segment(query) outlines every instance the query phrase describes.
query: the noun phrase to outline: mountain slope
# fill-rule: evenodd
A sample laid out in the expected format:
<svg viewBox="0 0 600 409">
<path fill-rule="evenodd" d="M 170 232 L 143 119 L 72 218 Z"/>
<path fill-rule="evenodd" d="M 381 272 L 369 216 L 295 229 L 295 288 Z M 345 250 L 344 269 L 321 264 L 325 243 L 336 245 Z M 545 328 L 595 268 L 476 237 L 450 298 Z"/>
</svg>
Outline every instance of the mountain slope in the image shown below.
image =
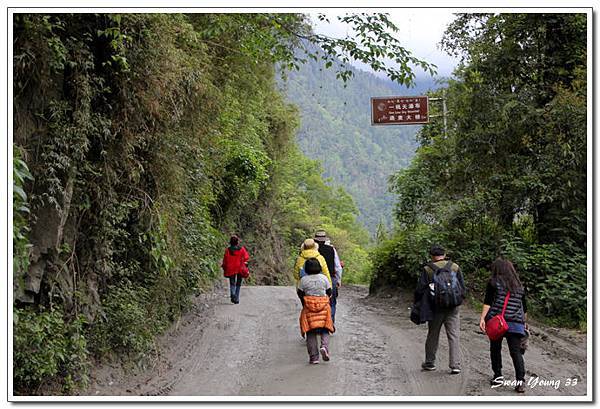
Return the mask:
<svg viewBox="0 0 600 409">
<path fill-rule="evenodd" d="M 360 212 L 359 219 L 372 234 L 381 221 L 387 226 L 391 225 L 392 196 L 387 191 L 387 177 L 409 164 L 417 145 L 414 137 L 420 126 L 412 125 L 377 127 L 371 125 L 370 98 L 374 96 L 403 95 L 420 95 L 434 86 L 433 79 L 418 80 L 415 88 L 407 89 L 369 73 L 356 69 L 354 77 L 345 85 L 335 77 L 335 70 L 324 68 L 322 63 L 311 60 L 302 66 L 299 71 L 287 73 L 288 79 L 279 83 L 289 100 L 299 107 L 301 114 L 301 127 L 298 133 L 299 146 L 308 157 L 323 162 L 324 176 L 331 179 L 334 184 L 343 186 L 353 197 Z"/>
</svg>

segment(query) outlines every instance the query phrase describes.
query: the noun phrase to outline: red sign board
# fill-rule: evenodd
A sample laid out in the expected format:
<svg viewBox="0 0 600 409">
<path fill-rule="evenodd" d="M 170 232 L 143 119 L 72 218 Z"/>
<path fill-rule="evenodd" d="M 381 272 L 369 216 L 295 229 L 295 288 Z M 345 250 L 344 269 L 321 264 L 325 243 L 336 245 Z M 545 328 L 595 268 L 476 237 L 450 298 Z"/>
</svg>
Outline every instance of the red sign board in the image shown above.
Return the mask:
<svg viewBox="0 0 600 409">
<path fill-rule="evenodd" d="M 395 97 L 392 96 L 388 97 L 371 97 L 372 125 L 393 125 L 416 124 L 423 124 L 429 122 L 428 111 L 428 96 Z"/>
</svg>

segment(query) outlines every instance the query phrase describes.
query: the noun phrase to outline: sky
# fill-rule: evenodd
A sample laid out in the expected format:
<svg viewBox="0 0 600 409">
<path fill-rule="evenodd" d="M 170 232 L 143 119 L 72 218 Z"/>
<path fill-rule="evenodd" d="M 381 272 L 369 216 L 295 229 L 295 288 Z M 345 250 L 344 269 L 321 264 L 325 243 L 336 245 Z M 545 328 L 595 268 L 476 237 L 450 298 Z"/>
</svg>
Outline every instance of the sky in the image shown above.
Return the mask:
<svg viewBox="0 0 600 409">
<path fill-rule="evenodd" d="M 385 10 L 377 10 L 378 12 L 385 11 L 390 15 L 390 19 L 400 30 L 393 35 L 402 42 L 400 43 L 416 57 L 437 65 L 438 76 L 449 76 L 459 61 L 439 49 L 438 45 L 446 28 L 453 19 L 452 9 L 418 9 L 394 8 Z M 337 21 L 336 16 L 345 14 L 336 9 L 323 13 L 329 16 L 330 24 L 321 22 L 316 18 L 316 13 L 311 15 L 316 32 L 322 34 L 338 37 L 344 37 L 352 34 L 348 26 Z M 371 71 L 367 66 L 357 64 L 361 69 Z M 416 73 L 422 72 L 419 68 Z"/>
</svg>

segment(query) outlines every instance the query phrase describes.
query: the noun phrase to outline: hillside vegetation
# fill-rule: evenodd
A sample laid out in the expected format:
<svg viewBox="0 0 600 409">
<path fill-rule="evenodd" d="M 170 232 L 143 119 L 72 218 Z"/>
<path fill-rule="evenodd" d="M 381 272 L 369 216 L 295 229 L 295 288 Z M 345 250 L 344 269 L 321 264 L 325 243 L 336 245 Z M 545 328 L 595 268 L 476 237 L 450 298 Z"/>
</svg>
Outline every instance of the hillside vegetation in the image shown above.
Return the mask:
<svg viewBox="0 0 600 409">
<path fill-rule="evenodd" d="M 585 327 L 587 320 L 586 226 L 587 214 L 586 156 L 587 152 L 586 14 L 467 14 L 458 16 L 448 29 L 442 42 L 447 51 L 463 57 L 462 63 L 445 89 L 448 105 L 448 133 L 444 134 L 440 123 L 428 124 L 419 133 L 419 148 L 409 167 L 390 177 L 390 185 L 396 196 L 395 218 L 397 223 L 395 230 L 374 250 L 372 291 L 384 286 L 400 286 L 413 289 L 430 245 L 438 242 L 448 249 L 453 259 L 461 265 L 472 294 L 480 298 L 490 273 L 487 266 L 500 254 L 514 262 L 528 290 L 533 313 L 554 324 Z M 441 96 L 440 90 L 430 96 Z"/>
<path fill-rule="evenodd" d="M 13 23 L 14 41 L 13 247 L 14 253 L 13 359 L 14 391 L 18 394 L 69 392 L 86 383 L 87 370 L 93 361 L 125 357 L 142 366 L 154 346 L 154 339 L 190 305 L 190 296 L 211 287 L 221 277 L 220 264 L 229 233 L 238 233 L 251 254 L 252 284 L 291 284 L 291 267 L 301 242 L 318 228 L 327 229 L 346 264 L 345 282 L 366 282 L 367 253 L 362 247 L 369 235 L 356 221 L 357 210 L 348 192 L 325 185 L 320 164 L 302 155 L 294 139 L 299 120 L 297 109 L 285 101 L 275 86 L 275 64 L 294 69 L 303 63 L 295 52 L 300 36 L 321 50 L 317 56 L 308 50 L 305 58 L 340 61 L 339 49 L 405 83 L 412 82 L 411 70 L 387 68 L 376 62 L 382 52 L 399 62 L 429 66 L 415 59 L 386 33 L 392 26 L 385 15 L 347 15 L 339 20 L 370 35 L 371 50 L 363 51 L 353 42 L 315 36 L 303 14 L 15 14 Z M 347 81 L 353 74 L 341 64 L 334 67 L 338 80 Z"/>
</svg>

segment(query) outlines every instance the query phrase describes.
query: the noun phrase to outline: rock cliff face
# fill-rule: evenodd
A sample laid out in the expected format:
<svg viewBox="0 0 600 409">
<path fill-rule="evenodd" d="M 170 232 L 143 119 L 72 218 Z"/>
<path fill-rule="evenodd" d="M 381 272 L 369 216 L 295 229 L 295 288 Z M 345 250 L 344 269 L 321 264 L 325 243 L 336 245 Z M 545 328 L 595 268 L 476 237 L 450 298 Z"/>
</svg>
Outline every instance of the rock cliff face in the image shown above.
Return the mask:
<svg viewBox="0 0 600 409">
<path fill-rule="evenodd" d="M 17 36 L 22 42 L 18 41 L 16 52 L 27 50 L 32 53 L 31 58 L 39 65 L 28 81 L 24 81 L 25 69 L 32 61 L 24 66 L 15 63 L 17 91 L 14 102 L 14 143 L 24 148 L 26 161 L 33 173 L 34 180 L 26 186 L 30 202 L 29 227 L 28 238 L 30 243 L 29 256 L 29 268 L 25 271 L 15 271 L 14 282 L 14 298 L 17 303 L 51 305 L 59 302 L 67 310 L 85 314 L 90 323 L 94 319 L 100 302 L 96 272 L 86 269 L 91 257 L 85 257 L 78 246 L 85 238 L 81 236 L 81 223 L 85 213 L 91 210 L 81 206 L 84 162 L 78 160 L 90 154 L 89 145 L 90 130 L 77 128 L 93 110 L 86 97 L 73 94 L 71 81 L 79 81 L 66 71 L 61 75 L 53 71 L 46 65 L 50 62 L 44 54 L 39 38 L 25 38 Z M 71 132 L 79 132 L 80 138 L 69 139 Z M 57 118 L 67 112 L 69 117 Z M 61 108 L 56 108 L 59 103 L 66 104 Z"/>
<path fill-rule="evenodd" d="M 75 296 L 81 313 L 85 314 L 86 318 L 90 323 L 94 320 L 100 304 L 100 298 L 98 292 L 97 273 L 91 272 L 86 275 L 74 273 L 73 265 L 76 261 L 77 255 L 75 251 L 77 244 L 77 224 L 78 212 L 72 207 L 73 178 L 67 180 L 67 187 L 60 207 L 46 205 L 40 208 L 32 215 L 35 221 L 32 227 L 29 237 L 31 243 L 30 264 L 28 270 L 14 280 L 15 290 L 15 301 L 26 304 L 31 304 L 36 302 L 53 303 L 58 300 L 68 311 L 73 311 L 75 307 Z M 42 287 L 44 282 L 44 292 Z"/>
</svg>

